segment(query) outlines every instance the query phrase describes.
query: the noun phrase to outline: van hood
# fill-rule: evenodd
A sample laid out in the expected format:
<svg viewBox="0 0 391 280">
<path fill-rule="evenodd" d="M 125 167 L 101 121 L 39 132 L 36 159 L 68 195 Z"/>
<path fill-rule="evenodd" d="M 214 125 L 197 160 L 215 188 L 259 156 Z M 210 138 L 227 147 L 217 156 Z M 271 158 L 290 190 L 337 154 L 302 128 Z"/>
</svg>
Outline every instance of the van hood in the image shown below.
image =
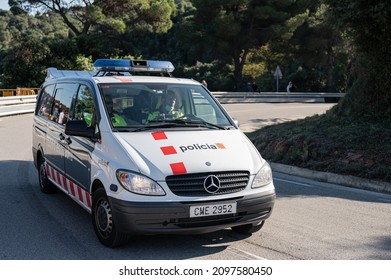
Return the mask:
<svg viewBox="0 0 391 280">
<path fill-rule="evenodd" d="M 224 171 L 248 171 L 254 175 L 262 166 L 263 160 L 249 139 L 239 130 L 220 130 L 184 131 L 173 130 L 171 131 L 161 131 L 129 133 L 115 133 L 115 136 L 125 149 L 132 159 L 138 168 L 139 172 L 156 180 L 164 180 L 166 176 L 179 174 L 209 172 Z"/>
</svg>

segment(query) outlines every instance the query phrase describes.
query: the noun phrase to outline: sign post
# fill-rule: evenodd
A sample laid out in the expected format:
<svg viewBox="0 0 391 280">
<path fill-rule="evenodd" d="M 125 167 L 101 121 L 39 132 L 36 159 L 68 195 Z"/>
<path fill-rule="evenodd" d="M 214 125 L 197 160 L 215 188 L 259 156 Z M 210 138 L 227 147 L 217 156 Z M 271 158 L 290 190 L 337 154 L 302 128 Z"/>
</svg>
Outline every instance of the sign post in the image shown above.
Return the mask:
<svg viewBox="0 0 391 280">
<path fill-rule="evenodd" d="M 279 66 L 277 66 L 275 71 L 274 76 L 276 80 L 277 85 L 277 89 L 276 92 L 279 92 L 279 80 L 282 79 L 282 74 L 281 70 Z"/>
</svg>

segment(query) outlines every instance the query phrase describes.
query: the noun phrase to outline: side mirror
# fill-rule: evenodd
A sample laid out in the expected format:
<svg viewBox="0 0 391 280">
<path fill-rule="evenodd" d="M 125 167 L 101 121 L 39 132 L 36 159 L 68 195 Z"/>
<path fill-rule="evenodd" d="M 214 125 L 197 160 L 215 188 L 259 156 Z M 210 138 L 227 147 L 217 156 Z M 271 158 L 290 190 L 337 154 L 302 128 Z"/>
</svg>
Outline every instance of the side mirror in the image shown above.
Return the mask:
<svg viewBox="0 0 391 280">
<path fill-rule="evenodd" d="M 238 128 L 239 126 L 239 121 L 237 119 L 233 119 L 234 123 Z"/>
<path fill-rule="evenodd" d="M 94 138 L 95 134 L 95 130 L 94 127 L 88 126 L 84 120 L 70 120 L 66 123 L 65 128 L 65 134 L 73 136 L 79 136 L 83 137 Z"/>
</svg>

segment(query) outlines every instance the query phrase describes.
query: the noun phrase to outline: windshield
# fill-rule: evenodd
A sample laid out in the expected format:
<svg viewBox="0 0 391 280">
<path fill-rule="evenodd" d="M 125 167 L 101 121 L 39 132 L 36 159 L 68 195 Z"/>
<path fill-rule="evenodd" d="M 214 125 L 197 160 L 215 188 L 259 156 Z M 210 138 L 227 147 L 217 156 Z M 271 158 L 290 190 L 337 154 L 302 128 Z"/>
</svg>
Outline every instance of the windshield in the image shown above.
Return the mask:
<svg viewBox="0 0 391 280">
<path fill-rule="evenodd" d="M 149 83 L 151 84 L 123 83 L 114 83 L 112 84 L 100 84 L 100 88 L 106 105 L 106 113 L 108 114 L 112 127 L 120 131 L 137 131 L 149 128 L 183 126 L 192 127 L 201 127 L 211 129 L 227 129 L 233 125 L 226 115 L 206 90 L 200 85 L 165 84 Z"/>
</svg>

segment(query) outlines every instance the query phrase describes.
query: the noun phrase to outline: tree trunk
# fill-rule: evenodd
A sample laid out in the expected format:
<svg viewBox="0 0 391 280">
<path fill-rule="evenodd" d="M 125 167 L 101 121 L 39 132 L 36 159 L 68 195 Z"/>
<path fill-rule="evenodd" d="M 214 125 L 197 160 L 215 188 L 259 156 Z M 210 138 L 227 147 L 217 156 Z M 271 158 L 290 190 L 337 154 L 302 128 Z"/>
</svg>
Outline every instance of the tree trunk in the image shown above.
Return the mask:
<svg viewBox="0 0 391 280">
<path fill-rule="evenodd" d="M 334 78 L 333 80 L 334 72 L 334 53 L 332 49 L 332 47 L 329 47 L 327 51 L 327 74 L 326 91 L 329 92 L 335 91 L 334 88 Z"/>
<path fill-rule="evenodd" d="M 249 50 L 247 49 L 244 50 L 236 49 L 235 48 L 233 56 L 234 64 L 234 76 L 235 90 L 238 91 L 242 91 L 244 90 L 243 77 L 243 68 L 245 64 Z"/>
</svg>

